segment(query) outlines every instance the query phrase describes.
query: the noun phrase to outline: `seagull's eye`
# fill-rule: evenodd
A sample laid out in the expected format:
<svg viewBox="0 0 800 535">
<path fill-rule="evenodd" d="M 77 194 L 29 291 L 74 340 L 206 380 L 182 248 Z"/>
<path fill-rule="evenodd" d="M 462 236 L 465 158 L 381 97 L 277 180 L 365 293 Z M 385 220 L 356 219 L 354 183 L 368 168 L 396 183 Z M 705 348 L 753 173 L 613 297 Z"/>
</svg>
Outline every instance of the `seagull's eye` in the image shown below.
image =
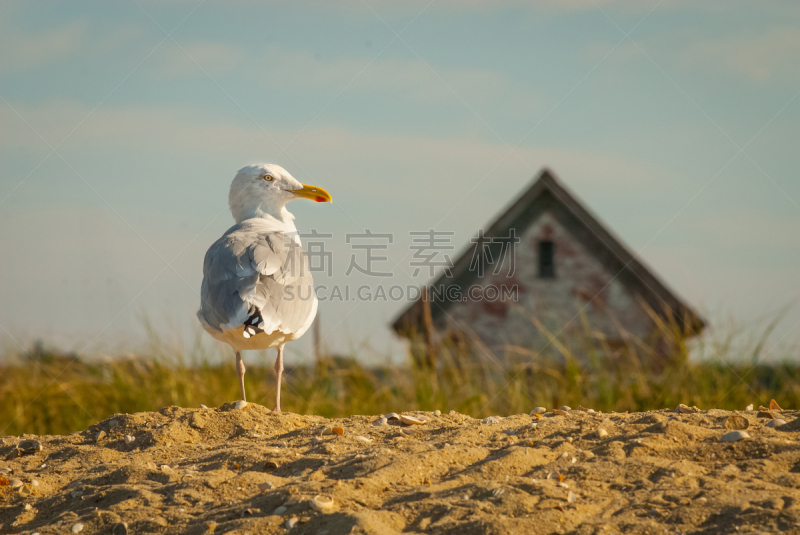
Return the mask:
<svg viewBox="0 0 800 535">
<path fill-rule="evenodd" d="M 274 177 L 273 176 L 269 174 L 265 174 L 263 177 L 264 180 L 269 181 L 273 181 L 274 179 Z"/>
</svg>

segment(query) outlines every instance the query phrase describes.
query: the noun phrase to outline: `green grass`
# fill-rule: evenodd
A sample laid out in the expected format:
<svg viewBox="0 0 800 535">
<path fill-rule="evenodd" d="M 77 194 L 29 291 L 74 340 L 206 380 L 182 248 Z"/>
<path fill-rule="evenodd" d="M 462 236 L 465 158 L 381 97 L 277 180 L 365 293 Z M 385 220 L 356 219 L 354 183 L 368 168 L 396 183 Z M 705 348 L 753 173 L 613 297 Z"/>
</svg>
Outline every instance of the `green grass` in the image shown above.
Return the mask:
<svg viewBox="0 0 800 535">
<path fill-rule="evenodd" d="M 603 411 L 636 411 L 674 407 L 679 403 L 706 408 L 742 409 L 750 403 L 767 405 L 773 397 L 785 408 L 800 407 L 800 366 L 793 364 L 758 364 L 765 355 L 766 331 L 751 344 L 733 344 L 730 338 L 706 340 L 691 351 L 696 358 L 689 362 L 687 345 L 676 335 L 666 356 L 656 354 L 652 347 L 640 340 L 627 339 L 623 347 L 611 348 L 601 340 L 570 347 L 569 341 L 552 339 L 547 356 L 524 348 L 505 348 L 508 364 L 503 370 L 487 359 L 475 360 L 453 347 L 441 346 L 436 349 L 439 365 L 434 368 L 415 364 L 367 367 L 350 358 L 321 358 L 316 364 L 286 369 L 282 393 L 282 410 L 339 417 L 355 414 L 373 414 L 414 410 L 454 410 L 477 417 L 528 412 L 535 406 L 581 405 Z M 0 360 L 0 410 L 0 435 L 37 434 L 64 434 L 80 430 L 112 414 L 156 410 L 167 405 L 215 406 L 240 397 L 232 355 L 215 365 L 209 355 L 198 347 L 187 351 L 169 349 L 155 338 L 146 354 L 93 363 L 36 349 L 32 354 L 5 354 Z M 249 364 L 246 379 L 248 400 L 272 407 L 275 381 L 271 362 L 260 366 Z M 735 345 L 739 354 L 731 354 Z"/>
</svg>

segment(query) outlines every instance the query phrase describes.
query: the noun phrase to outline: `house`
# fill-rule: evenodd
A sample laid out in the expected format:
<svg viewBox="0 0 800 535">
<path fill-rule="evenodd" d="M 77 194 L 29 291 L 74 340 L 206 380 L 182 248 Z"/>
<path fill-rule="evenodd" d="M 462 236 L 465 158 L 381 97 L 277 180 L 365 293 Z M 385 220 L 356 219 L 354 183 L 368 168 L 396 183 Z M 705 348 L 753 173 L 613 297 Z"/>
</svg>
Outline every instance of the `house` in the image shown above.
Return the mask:
<svg viewBox="0 0 800 535">
<path fill-rule="evenodd" d="M 578 201 L 550 171 L 545 169 L 515 203 L 476 237 L 450 270 L 446 270 L 422 292 L 422 297 L 402 312 L 392 326 L 399 335 L 428 344 L 429 349 L 447 336 L 489 350 L 497 359 L 510 360 L 510 347 L 545 353 L 555 340 L 592 339 L 608 348 L 621 347 L 633 338 L 655 346 L 662 344 L 665 328 L 685 338 L 701 333 L 705 322 L 633 254 L 594 216 Z"/>
</svg>

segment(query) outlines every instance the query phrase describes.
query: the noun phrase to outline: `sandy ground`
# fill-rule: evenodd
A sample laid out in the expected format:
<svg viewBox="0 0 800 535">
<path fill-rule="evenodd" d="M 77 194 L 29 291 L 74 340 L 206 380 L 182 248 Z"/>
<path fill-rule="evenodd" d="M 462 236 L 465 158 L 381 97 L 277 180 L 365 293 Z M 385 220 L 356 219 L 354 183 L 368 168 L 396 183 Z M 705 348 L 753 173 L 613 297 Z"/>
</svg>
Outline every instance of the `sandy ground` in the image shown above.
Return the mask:
<svg viewBox="0 0 800 535">
<path fill-rule="evenodd" d="M 273 412 L 254 403 L 238 409 L 231 403 L 218 408 L 165 408 L 157 412 L 115 415 L 85 431 L 66 436 L 1 437 L 0 457 L 0 533 L 316 533 L 543 533 L 800 533 L 800 422 L 797 411 L 774 412 L 788 424 L 772 429 L 754 411 L 737 413 L 749 424 L 749 438 L 733 443 L 722 442 L 729 411 L 713 410 L 685 415 L 666 410 L 631 414 L 597 414 L 574 410 L 559 415 L 550 411 L 537 418 L 526 414 L 481 421 L 460 414 L 406 413 L 428 421 L 407 427 L 395 420 L 376 428 L 373 415 L 336 419 Z M 343 427 L 344 435 L 322 434 L 330 427 Z"/>
</svg>

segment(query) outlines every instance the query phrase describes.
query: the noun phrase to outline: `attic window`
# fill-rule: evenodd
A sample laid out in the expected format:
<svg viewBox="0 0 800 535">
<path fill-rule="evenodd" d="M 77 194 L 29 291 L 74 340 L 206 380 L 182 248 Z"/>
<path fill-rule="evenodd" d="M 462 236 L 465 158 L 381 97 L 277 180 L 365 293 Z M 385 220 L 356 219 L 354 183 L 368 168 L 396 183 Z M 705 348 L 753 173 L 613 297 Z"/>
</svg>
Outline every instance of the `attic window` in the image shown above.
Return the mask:
<svg viewBox="0 0 800 535">
<path fill-rule="evenodd" d="M 538 258 L 539 270 L 538 274 L 539 278 L 555 278 L 554 251 L 554 243 L 551 241 L 546 241 L 544 240 L 539 242 L 538 247 Z"/>
</svg>

